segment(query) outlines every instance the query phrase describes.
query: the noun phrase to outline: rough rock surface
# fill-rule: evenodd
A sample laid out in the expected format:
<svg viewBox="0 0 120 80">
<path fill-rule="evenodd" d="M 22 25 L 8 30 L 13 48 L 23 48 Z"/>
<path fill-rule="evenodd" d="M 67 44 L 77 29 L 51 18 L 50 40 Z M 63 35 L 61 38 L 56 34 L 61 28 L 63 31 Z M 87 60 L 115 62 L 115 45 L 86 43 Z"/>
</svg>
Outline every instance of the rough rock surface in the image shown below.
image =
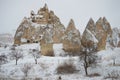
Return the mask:
<svg viewBox="0 0 120 80">
<path fill-rule="evenodd" d="M 14 40 L 15 40 L 14 43 L 15 44 L 29 43 L 38 42 L 40 41 L 42 36 L 49 34 L 50 34 L 52 35 L 47 37 L 51 37 L 53 41 L 53 43 L 60 43 L 61 41 L 61 39 L 60 39 L 64 33 L 65 28 L 63 24 L 60 22 L 59 18 L 55 15 L 53 11 L 49 11 L 49 10 L 46 4 L 45 5 L 42 9 L 41 7 L 37 14 L 35 14 L 32 10 L 31 12 L 31 16 L 28 18 L 24 18 L 22 22 L 18 28 L 15 35 Z"/>
<path fill-rule="evenodd" d="M 97 49 L 100 50 L 102 50 L 106 48 L 106 43 L 110 44 L 111 46 L 112 44 L 112 30 L 110 24 L 106 19 L 104 16 L 103 18 L 99 18 L 99 19 L 96 23 L 96 38 L 97 38 L 99 42 L 98 43 Z"/>
<path fill-rule="evenodd" d="M 110 24 L 106 19 L 105 17 L 101 18 L 98 19 L 96 23 L 94 22 L 92 18 L 91 17 L 86 27 L 84 33 L 83 31 L 82 39 L 79 30 L 76 29 L 75 25 L 73 20 L 71 19 L 66 29 L 65 28 L 63 24 L 61 23 L 59 18 L 55 15 L 53 11 L 49 10 L 46 4 L 45 5 L 44 7 L 39 9 L 37 13 L 37 14 L 33 11 L 31 11 L 30 16 L 31 17 L 26 18 L 26 17 L 24 18 L 16 31 L 16 33 L 14 37 L 14 44 L 18 44 L 18 45 L 22 44 L 31 43 L 39 43 L 40 41 L 41 48 L 41 52 L 43 55 L 47 55 L 51 56 L 54 55 L 53 46 L 54 43 L 63 43 L 63 49 L 67 52 L 78 52 L 84 47 L 93 47 L 97 49 L 95 50 L 102 50 L 106 49 L 106 45 L 108 48 L 109 46 L 120 47 L 120 30 L 118 29 L 113 29 L 112 31 Z"/>
<path fill-rule="evenodd" d="M 95 24 L 93 20 L 94 19 L 90 19 L 88 23 L 84 32 L 83 33 L 81 43 L 82 41 L 83 46 L 91 46 L 89 47 L 93 46 L 96 46 L 97 51 L 98 50 L 102 50 L 106 48 L 106 44 L 108 44 L 112 45 L 112 31 L 111 27 L 109 23 L 104 16 L 103 18 L 99 18 Z"/>
<path fill-rule="evenodd" d="M 79 29 L 78 31 L 76 28 L 73 20 L 71 19 L 69 23 L 67 28 L 63 37 L 63 47 L 66 52 L 79 52 L 81 48 L 81 44 L 80 39 L 81 41 Z"/>
<path fill-rule="evenodd" d="M 83 33 L 81 42 L 82 42 L 83 47 L 92 47 L 96 45 L 97 45 L 98 41 L 95 36 L 95 24 L 92 18 L 89 19 L 91 20 L 89 20 L 85 30 Z"/>
<path fill-rule="evenodd" d="M 35 12 L 33 11 L 32 10 L 29 18 L 24 18 L 17 30 L 15 35 L 14 38 L 14 44 L 18 44 L 21 45 L 19 44 L 30 43 L 36 43 L 40 42 L 42 47 L 43 46 L 47 45 L 45 44 L 61 43 L 62 41 L 62 39 L 61 39 L 64 33 L 65 29 L 64 25 L 61 23 L 59 18 L 55 15 L 53 11 L 49 11 L 49 10 L 46 4 L 45 5 L 42 9 L 41 7 L 40 10 L 39 9 L 37 14 L 33 13 Z M 48 53 L 42 52 L 40 52 L 46 54 Z M 45 48 L 47 47 L 44 47 L 44 49 Z M 43 51 L 45 50 L 41 50 Z M 52 51 L 52 48 L 51 49 Z M 42 48 L 43 49 L 43 47 Z"/>
</svg>

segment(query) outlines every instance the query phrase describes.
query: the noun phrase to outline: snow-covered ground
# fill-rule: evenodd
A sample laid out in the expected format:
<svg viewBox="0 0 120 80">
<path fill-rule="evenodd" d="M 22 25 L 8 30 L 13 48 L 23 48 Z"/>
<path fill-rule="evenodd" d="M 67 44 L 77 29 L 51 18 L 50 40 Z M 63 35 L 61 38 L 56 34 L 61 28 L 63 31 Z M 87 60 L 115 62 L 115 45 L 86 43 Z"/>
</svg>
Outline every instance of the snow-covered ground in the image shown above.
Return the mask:
<svg viewBox="0 0 120 80">
<path fill-rule="evenodd" d="M 110 49 L 101 51 L 97 53 L 100 58 L 96 67 L 89 67 L 88 69 L 88 73 L 91 74 L 97 73 L 101 75 L 100 76 L 92 77 L 86 77 L 85 74 L 83 66 L 81 61 L 80 61 L 78 56 L 70 57 L 72 56 L 60 56 L 65 54 L 63 50 L 62 51 L 63 45 L 61 44 L 54 44 L 54 46 L 53 47 L 55 56 L 54 57 L 42 56 L 39 58 L 38 59 L 38 64 L 35 64 L 35 62 L 34 58 L 30 52 L 31 49 L 40 49 L 39 43 L 37 43 L 32 44 L 26 44 L 18 46 L 15 48 L 21 50 L 22 54 L 23 52 L 24 57 L 18 60 L 18 64 L 16 66 L 15 64 L 15 60 L 10 58 L 11 48 L 11 46 L 6 47 L 8 48 L 0 47 L 0 55 L 3 54 L 7 55 L 8 58 L 6 63 L 1 65 L 0 70 L 0 80 L 3 79 L 7 78 L 9 80 L 19 80 L 23 78 L 25 76 L 22 70 L 25 64 L 28 64 L 31 68 L 28 73 L 28 79 L 33 80 L 36 78 L 42 78 L 42 80 L 58 80 L 58 77 L 61 76 L 62 80 L 111 80 L 109 79 L 104 79 L 104 76 L 108 74 L 108 72 L 113 71 L 120 71 L 120 48 L 116 48 L 112 50 Z M 77 72 L 73 74 L 57 74 L 57 72 L 56 70 L 58 66 L 64 63 L 65 62 L 71 62 L 75 65 L 78 72 Z M 113 64 L 113 59 L 115 59 L 116 63 L 116 65 L 115 66 L 111 65 Z"/>
</svg>

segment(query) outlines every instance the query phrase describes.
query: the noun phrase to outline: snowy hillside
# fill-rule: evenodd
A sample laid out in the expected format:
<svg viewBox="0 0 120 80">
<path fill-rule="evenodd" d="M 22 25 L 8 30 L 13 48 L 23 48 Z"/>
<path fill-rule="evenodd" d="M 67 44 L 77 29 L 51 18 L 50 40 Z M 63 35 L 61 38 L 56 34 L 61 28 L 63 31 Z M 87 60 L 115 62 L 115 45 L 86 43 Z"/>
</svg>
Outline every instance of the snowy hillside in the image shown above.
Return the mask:
<svg viewBox="0 0 120 80">
<path fill-rule="evenodd" d="M 7 61 L 2 63 L 1 64 L 0 75 L 0 79 L 4 79 L 11 80 L 15 79 L 16 80 L 20 80 L 24 78 L 25 78 L 25 72 L 22 70 L 26 70 L 26 66 L 31 67 L 28 69 L 27 78 L 28 79 L 36 80 L 34 79 L 43 80 L 58 80 L 59 77 L 63 78 L 60 80 L 111 80 L 110 78 L 106 79 L 104 78 L 108 75 L 107 74 L 113 71 L 119 71 L 120 73 L 120 48 L 116 48 L 112 50 L 111 49 L 107 50 L 104 50 L 97 53 L 99 57 L 96 67 L 89 67 L 88 70 L 89 74 L 99 74 L 99 76 L 87 77 L 86 78 L 83 66 L 82 61 L 80 61 L 78 56 L 64 56 L 65 52 L 62 50 L 63 46 L 62 44 L 54 44 L 53 49 L 54 47 L 54 52 L 55 56 L 51 57 L 43 56 L 39 56 L 41 57 L 37 59 L 38 63 L 36 64 L 33 56 L 31 52 L 29 52 L 33 49 L 41 50 L 40 49 L 39 43 L 35 43 L 33 44 L 26 44 L 19 46 L 16 47 L 17 50 L 21 50 L 20 51 L 23 55 L 23 57 L 18 60 L 18 64 L 16 66 L 15 61 L 15 59 L 11 58 L 10 54 L 13 49 L 14 51 L 13 46 L 11 46 L 6 48 L 2 47 L 0 47 L 0 55 L 1 55 L 5 54 L 7 57 Z M 57 67 L 65 63 L 70 63 L 74 65 L 76 69 L 77 72 L 70 74 L 58 74 L 57 71 Z M 113 61 L 115 58 L 115 66 L 113 66 Z"/>
</svg>

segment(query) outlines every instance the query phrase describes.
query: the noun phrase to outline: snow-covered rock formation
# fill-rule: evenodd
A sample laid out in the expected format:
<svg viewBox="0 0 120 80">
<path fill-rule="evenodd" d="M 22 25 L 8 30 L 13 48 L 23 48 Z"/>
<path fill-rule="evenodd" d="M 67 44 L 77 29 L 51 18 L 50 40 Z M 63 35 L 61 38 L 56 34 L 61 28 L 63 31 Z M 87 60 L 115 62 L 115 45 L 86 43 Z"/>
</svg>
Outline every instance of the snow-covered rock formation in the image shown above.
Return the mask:
<svg viewBox="0 0 120 80">
<path fill-rule="evenodd" d="M 45 5 L 42 9 L 41 7 L 40 10 L 39 9 L 37 14 L 34 13 L 34 11 L 31 11 L 31 16 L 28 18 L 25 17 L 18 28 L 15 35 L 14 39 L 14 41 L 15 39 L 14 44 L 18 44 L 29 43 L 40 42 L 41 38 L 46 37 L 45 40 L 46 42 L 44 43 L 60 43 L 61 41 L 61 37 L 64 33 L 65 28 L 63 24 L 60 22 L 59 18 L 55 15 L 53 11 L 49 11 L 49 10 L 46 4 Z"/>
<path fill-rule="evenodd" d="M 37 13 L 37 14 L 33 11 L 31 11 L 30 16 L 31 17 L 26 18 L 26 17 L 24 18 L 16 31 L 16 33 L 14 37 L 14 44 L 18 44 L 18 45 L 22 44 L 31 43 L 39 43 L 40 41 L 41 49 L 41 53 L 44 55 L 53 55 L 54 51 L 53 50 L 53 44 L 58 43 L 62 43 L 63 45 L 63 50 L 67 52 L 79 52 L 82 48 L 87 46 L 96 48 L 96 50 L 103 50 L 109 47 L 110 46 L 120 47 L 120 30 L 118 29 L 113 29 L 112 31 L 110 23 L 107 21 L 105 17 L 101 18 L 101 17 L 98 19 L 96 23 L 94 22 L 92 18 L 91 17 L 86 27 L 84 32 L 83 33 L 82 38 L 79 31 L 79 30 L 76 29 L 74 22 L 72 19 L 70 21 L 67 28 L 65 29 L 64 25 L 61 22 L 59 18 L 55 15 L 53 11 L 49 10 L 46 4 L 45 3 L 44 7 L 39 9 Z"/>
<path fill-rule="evenodd" d="M 96 37 L 95 36 L 95 24 L 92 18 L 89 19 L 91 20 L 89 20 L 85 30 L 83 33 L 81 43 L 82 41 L 82 45 L 85 47 L 89 47 L 87 46 L 92 47 L 96 45 L 97 45 L 98 41 Z"/>
<path fill-rule="evenodd" d="M 36 43 L 40 42 L 41 48 L 41 53 L 44 55 L 49 55 L 48 52 L 51 53 L 53 53 L 53 45 L 51 44 L 56 43 L 61 43 L 62 41 L 62 37 L 64 33 L 65 29 L 64 25 L 61 23 L 59 18 L 55 15 L 53 11 L 49 11 L 49 10 L 46 4 L 45 5 L 42 9 L 41 7 L 40 10 L 39 9 L 37 14 L 34 13 L 34 11 L 31 11 L 30 17 L 28 18 L 25 17 L 18 28 L 14 37 L 14 44 L 18 44 L 21 45 L 19 44 L 32 43 Z"/>
<path fill-rule="evenodd" d="M 83 46 L 96 46 L 96 49 L 99 50 L 104 50 L 106 47 L 106 43 L 110 45 L 112 45 L 112 30 L 110 24 L 106 19 L 104 16 L 103 18 L 99 18 L 95 24 L 92 18 L 91 18 L 88 23 L 84 32 L 82 36 L 82 41 L 81 39 Z"/>
</svg>

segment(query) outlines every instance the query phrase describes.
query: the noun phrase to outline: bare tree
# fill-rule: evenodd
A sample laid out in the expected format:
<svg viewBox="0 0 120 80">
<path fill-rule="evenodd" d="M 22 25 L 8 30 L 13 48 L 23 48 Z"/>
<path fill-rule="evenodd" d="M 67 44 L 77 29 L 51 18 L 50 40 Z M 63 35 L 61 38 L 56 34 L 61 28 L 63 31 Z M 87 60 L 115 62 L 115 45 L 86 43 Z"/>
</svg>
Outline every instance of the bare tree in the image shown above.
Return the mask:
<svg viewBox="0 0 120 80">
<path fill-rule="evenodd" d="M 83 62 L 83 64 L 85 71 L 86 76 L 88 76 L 88 67 L 89 67 L 96 64 L 97 59 L 97 55 L 95 55 L 96 51 L 94 44 L 93 46 L 89 46 L 89 44 L 88 42 L 86 46 L 84 46 L 82 53 L 81 51 L 80 60 L 84 61 Z"/>
<path fill-rule="evenodd" d="M 24 64 L 22 68 L 21 69 L 25 76 L 26 78 L 28 76 L 29 70 L 33 67 L 29 64 Z"/>
<path fill-rule="evenodd" d="M 18 60 L 24 57 L 23 56 L 22 50 L 18 49 L 14 49 L 16 50 L 12 50 L 11 54 L 10 54 L 12 58 L 16 60 L 16 66 L 18 61 Z"/>
<path fill-rule="evenodd" d="M 35 61 L 35 64 L 37 64 L 37 59 L 40 58 L 41 54 L 40 56 L 40 51 L 37 49 L 33 49 L 31 50 L 30 51 L 30 52 L 32 55 Z"/>
</svg>

